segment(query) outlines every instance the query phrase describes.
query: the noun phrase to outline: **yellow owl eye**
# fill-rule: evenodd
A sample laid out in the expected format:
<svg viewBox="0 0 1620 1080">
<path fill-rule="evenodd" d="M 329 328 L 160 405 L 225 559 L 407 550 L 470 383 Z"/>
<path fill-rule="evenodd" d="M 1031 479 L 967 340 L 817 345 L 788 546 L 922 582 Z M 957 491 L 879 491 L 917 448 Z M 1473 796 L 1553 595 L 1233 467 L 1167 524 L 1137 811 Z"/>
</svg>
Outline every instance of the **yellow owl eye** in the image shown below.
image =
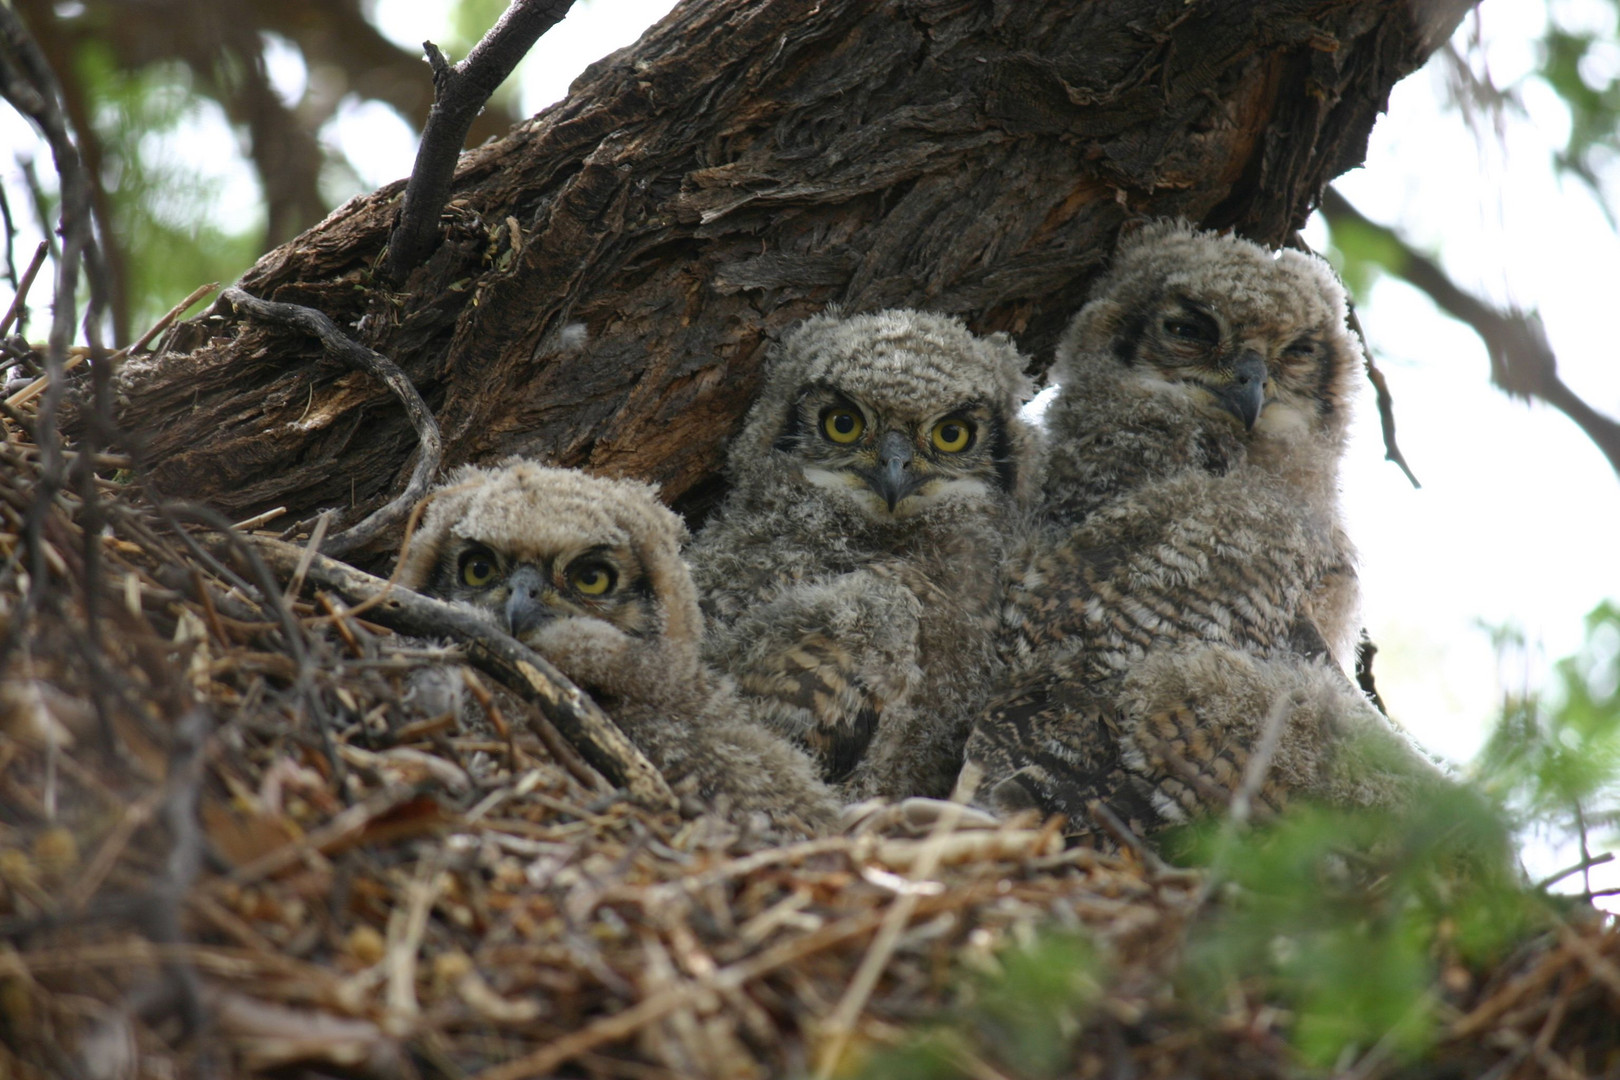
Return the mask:
<svg viewBox="0 0 1620 1080">
<path fill-rule="evenodd" d="M 823 431 L 827 438 L 838 444 L 849 444 L 857 440 L 864 430 L 864 419 L 858 411 L 844 407 L 835 407 L 823 412 L 821 421 Z"/>
<path fill-rule="evenodd" d="M 497 564 L 493 555 L 485 549 L 474 549 L 463 554 L 460 560 L 460 572 L 463 582 L 470 587 L 481 588 L 488 586 L 494 580 L 497 570 Z"/>
<path fill-rule="evenodd" d="M 934 426 L 931 435 L 931 442 L 935 449 L 947 453 L 958 453 L 968 448 L 972 441 L 974 427 L 966 421 L 955 418 L 947 418 Z"/>
<path fill-rule="evenodd" d="M 569 580 L 573 588 L 584 595 L 599 596 L 608 593 L 616 584 L 616 572 L 609 566 L 598 563 L 591 563 L 570 571 Z"/>
</svg>

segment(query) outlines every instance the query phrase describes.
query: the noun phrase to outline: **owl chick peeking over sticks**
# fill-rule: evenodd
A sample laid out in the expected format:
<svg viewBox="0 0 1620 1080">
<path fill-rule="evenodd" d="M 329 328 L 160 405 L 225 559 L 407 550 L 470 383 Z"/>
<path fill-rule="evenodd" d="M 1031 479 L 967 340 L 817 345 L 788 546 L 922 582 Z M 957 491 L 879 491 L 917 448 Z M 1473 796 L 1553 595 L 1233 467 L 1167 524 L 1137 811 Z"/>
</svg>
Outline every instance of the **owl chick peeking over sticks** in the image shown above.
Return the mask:
<svg viewBox="0 0 1620 1080">
<path fill-rule="evenodd" d="M 710 624 L 707 655 L 756 700 L 765 723 L 813 752 L 825 776 L 852 798 L 944 796 L 951 788 L 972 715 L 997 664 L 993 640 L 1001 594 L 999 569 L 1013 524 L 1038 483 L 1037 436 L 1017 413 L 1030 391 L 1019 352 L 1002 336 L 976 337 L 956 317 L 891 309 L 870 315 L 817 315 L 791 330 L 768 358 L 763 389 L 728 454 L 731 494 L 689 552 Z"/>
<path fill-rule="evenodd" d="M 1012 672 L 1005 691 L 976 721 L 963 778 L 987 809 L 1064 812 L 1077 832 L 1092 827 L 1096 801 L 1142 832 L 1224 806 L 1243 784 L 1252 753 L 1267 743 L 1256 801 L 1273 808 L 1300 791 L 1349 805 L 1389 803 L 1430 770 L 1345 676 L 1359 628 L 1354 555 L 1340 517 L 1337 480 L 1361 350 L 1347 327 L 1343 287 L 1321 259 L 1160 221 L 1122 242 L 1112 265 L 1059 343 L 1054 373 L 1062 388 L 1045 418 L 1052 449 L 1043 494 L 1046 523 L 1015 557 L 1007 612 Z"/>
<path fill-rule="evenodd" d="M 839 805 L 802 752 L 747 718 L 747 707 L 729 682 L 701 662 L 702 618 L 688 568 L 679 555 L 686 528 L 647 485 L 513 460 L 497 468 L 461 467 L 433 500 L 402 563 L 401 583 L 432 597 L 460 602 L 481 611 L 593 695 L 678 792 L 711 805 L 724 799 L 735 812 L 764 811 L 778 827 L 797 832 L 812 832 L 831 824 Z"/>
</svg>

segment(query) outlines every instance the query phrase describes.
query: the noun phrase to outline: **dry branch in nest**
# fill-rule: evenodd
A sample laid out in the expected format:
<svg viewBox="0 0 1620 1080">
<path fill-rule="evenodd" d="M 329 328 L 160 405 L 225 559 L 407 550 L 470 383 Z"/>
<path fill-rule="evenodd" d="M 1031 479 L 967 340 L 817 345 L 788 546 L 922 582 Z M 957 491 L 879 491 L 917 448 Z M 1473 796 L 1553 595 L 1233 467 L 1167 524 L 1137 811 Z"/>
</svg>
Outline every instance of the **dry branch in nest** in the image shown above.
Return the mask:
<svg viewBox="0 0 1620 1080">
<path fill-rule="evenodd" d="M 1047 928 L 1082 929 L 1104 956 L 1097 993 L 1073 1018 L 1067 1075 L 1292 1077 L 1288 1015 L 1246 982 L 1227 986 L 1218 1005 L 1186 1000 L 1174 973 L 1188 934 L 1220 900 L 1200 875 L 1133 856 L 1063 849 L 1053 825 L 914 835 L 895 825 L 802 841 L 610 792 L 590 765 L 566 762 L 567 740 L 542 741 L 547 691 L 509 693 L 498 633 L 444 621 L 441 606 L 251 529 L 236 538 L 145 506 L 108 459 L 96 468 L 105 588 L 93 593 L 84 580 L 84 506 L 76 490 L 55 490 L 39 515 L 49 598 L 0 676 L 0 1072 L 7 1076 L 252 1075 L 291 1069 L 310 1076 L 736 1076 L 839 1075 L 973 999 L 984 973 Z M 1496 970 L 1439 984 L 1447 1029 L 1422 1068 L 1449 1075 L 1572 1076 L 1613 1066 L 1620 995 L 1620 933 L 1592 919 L 1542 932 Z M 19 617 L 28 585 L 17 571 L 23 520 L 40 496 L 40 455 L 26 435 L 29 403 L 7 415 L 0 470 L 0 621 Z M 960 1075 L 1005 1075 L 960 1033 L 946 1047 Z M 1367 1077 L 1430 1074 L 1369 1051 L 1356 1064 Z M 84 625 L 92 602 L 108 628 L 94 660 Z M 110 702 L 105 730 L 88 704 L 99 694 Z"/>
</svg>

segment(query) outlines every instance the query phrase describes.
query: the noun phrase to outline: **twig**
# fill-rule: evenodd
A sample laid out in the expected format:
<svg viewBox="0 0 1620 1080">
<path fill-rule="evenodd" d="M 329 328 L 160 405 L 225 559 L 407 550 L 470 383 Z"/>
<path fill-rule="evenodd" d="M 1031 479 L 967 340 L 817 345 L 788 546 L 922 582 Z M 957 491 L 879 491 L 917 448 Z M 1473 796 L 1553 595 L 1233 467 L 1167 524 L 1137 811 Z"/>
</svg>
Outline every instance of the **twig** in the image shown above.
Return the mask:
<svg viewBox="0 0 1620 1080">
<path fill-rule="evenodd" d="M 1533 887 L 1536 891 L 1544 891 L 1552 885 L 1575 874 L 1588 872 L 1590 868 L 1613 861 L 1616 857 L 1614 853 L 1610 852 L 1595 856 L 1585 856 L 1582 860 L 1551 875 L 1535 883 Z"/>
<path fill-rule="evenodd" d="M 5 316 L 0 321 L 0 337 L 4 336 L 19 318 L 26 305 L 26 297 L 48 253 L 48 245 L 42 241 L 38 246 L 32 259 L 24 272 L 16 290 L 13 301 Z"/>
<path fill-rule="evenodd" d="M 909 923 L 920 898 L 919 890 L 907 890 L 900 893 L 889 907 L 882 924 L 844 994 L 826 1025 L 829 1037 L 816 1072 L 817 1080 L 828 1080 L 838 1068 L 861 1012 L 865 1007 L 905 928 Z M 908 875 L 910 882 L 924 881 L 936 871 L 944 845 L 962 816 L 963 803 L 951 802 L 941 812 Z"/>
<path fill-rule="evenodd" d="M 403 199 L 399 220 L 389 238 L 385 275 L 397 285 L 439 245 L 439 214 L 447 201 L 461 149 L 476 115 L 541 35 L 564 17 L 574 0 L 513 0 L 499 20 L 460 63 L 451 66 L 433 42 L 422 43 L 433 72 L 435 96 Z"/>
<path fill-rule="evenodd" d="M 1289 695 L 1282 694 L 1273 702 L 1259 741 L 1252 751 L 1246 764 L 1240 786 L 1233 796 L 1229 808 L 1229 822 L 1240 827 L 1248 821 L 1254 799 L 1259 794 L 1274 757 L 1293 704 Z"/>
<path fill-rule="evenodd" d="M 1533 312 L 1501 311 L 1457 286 L 1436 262 L 1411 247 L 1398 233 L 1365 217 L 1341 195 L 1330 187 L 1323 196 L 1320 209 L 1334 227 L 1347 223 L 1373 232 L 1399 252 L 1400 262 L 1386 269 L 1428 295 L 1437 306 L 1475 331 L 1485 344 L 1490 359 L 1492 383 L 1510 395 L 1537 399 L 1563 412 L 1584 431 L 1620 475 L 1620 422 L 1599 413 L 1566 386 L 1557 375 L 1557 362 L 1538 316 Z"/>
<path fill-rule="evenodd" d="M 420 441 L 418 458 L 407 485 L 399 495 L 367 517 L 328 539 L 321 550 L 335 557 L 356 550 L 404 517 L 426 492 L 438 470 L 442 457 L 442 439 L 438 424 L 413 384 L 393 361 L 345 336 L 325 313 L 299 305 L 261 300 L 233 286 L 223 291 L 222 299 L 239 310 L 269 322 L 298 329 L 318 338 L 327 350 L 347 363 L 381 380 L 400 400 Z"/>
<path fill-rule="evenodd" d="M 1604 985 L 1613 997 L 1620 1000 L 1620 968 L 1603 956 L 1586 940 L 1566 923 L 1560 922 L 1557 927 L 1558 936 L 1564 947 L 1575 956 L 1588 973 Z"/>
<path fill-rule="evenodd" d="M 296 839 L 272 849 L 210 884 L 215 891 L 259 882 L 313 855 L 339 850 L 353 843 L 371 824 L 420 796 L 417 788 L 410 785 L 395 785 L 376 790 L 363 800 L 347 807 Z"/>
<path fill-rule="evenodd" d="M 39 48 L 11 6 L 0 6 L 0 94 L 41 131 L 51 148 L 59 178 L 61 250 L 56 263 L 53 315 L 46 354 L 47 389 L 37 412 L 34 437 L 41 453 L 41 471 L 22 530 L 29 553 L 30 585 L 20 610 L 11 617 L 7 635 L 0 642 L 0 668 L 41 606 L 50 581 L 42 534 L 46 514 L 68 479 L 57 419 L 66 386 L 64 370 L 77 319 L 77 281 L 82 261 L 91 286 L 85 328 L 94 361 L 102 364 L 99 319 L 107 295 L 104 268 L 94 254 L 88 177 L 68 131 L 59 84 Z M 96 556 L 87 550 L 86 592 L 93 639 L 98 580 Z M 92 484 L 88 493 L 92 502 L 96 499 Z M 98 692 L 96 700 L 99 713 L 103 706 Z M 99 390 L 105 374 L 98 371 Z M 106 396 L 98 392 L 98 405 Z"/>
<path fill-rule="evenodd" d="M 1375 391 L 1375 398 L 1387 460 L 1393 462 L 1400 468 L 1414 488 L 1421 488 L 1421 484 L 1407 463 L 1397 443 L 1393 399 L 1385 376 L 1377 365 L 1356 311 L 1351 307 L 1349 314 L 1349 320 L 1351 327 L 1362 344 L 1365 372 Z"/>
<path fill-rule="evenodd" d="M 1381 431 L 1386 452 L 1385 459 L 1394 463 L 1400 468 L 1414 488 L 1421 488 L 1421 484 L 1406 462 L 1396 440 L 1393 399 L 1382 371 L 1378 368 L 1352 299 L 1347 299 L 1348 324 L 1360 342 L 1366 376 L 1375 389 L 1375 397 L 1380 419 Z M 1290 242 L 1293 247 L 1305 252 L 1315 254 L 1299 233 L 1295 231 Z M 1331 214 L 1325 198 L 1320 209 L 1331 221 Z M 1336 196 L 1331 190 L 1328 196 Z"/>
<path fill-rule="evenodd" d="M 158 512 L 168 518 L 170 526 L 184 543 L 235 584 L 244 595 L 251 597 L 255 591 L 261 595 L 258 604 L 266 616 L 278 624 L 286 640 L 287 649 L 300 671 L 308 665 L 308 653 L 302 631 L 269 568 L 256 549 L 232 529 L 224 517 L 210 508 L 194 504 L 173 502 L 157 504 Z M 239 553 L 244 559 L 254 580 L 252 587 L 209 555 L 179 523 L 183 518 L 212 529 L 222 542 L 217 546 L 224 551 Z"/>
<path fill-rule="evenodd" d="M 51 374 L 45 374 L 40 376 L 5 399 L 5 404 L 11 408 L 18 408 L 38 396 L 51 386 Z M 63 367 L 64 374 L 77 368 L 85 359 L 85 354 L 80 353 L 69 356 Z"/>
<path fill-rule="evenodd" d="M 1372 665 L 1379 649 L 1364 629 L 1356 648 L 1356 654 L 1354 674 L 1356 684 L 1377 710 L 1387 717 L 1388 711 L 1377 688 Z"/>
<path fill-rule="evenodd" d="M 1123 848 L 1132 852 L 1141 863 L 1156 875 L 1167 869 L 1167 864 L 1123 821 L 1101 800 L 1093 800 L 1087 805 L 1088 816 Z"/>
<path fill-rule="evenodd" d="M 413 1020 L 421 1013 L 421 1007 L 416 994 L 417 958 L 427 926 L 428 913 L 443 891 L 442 859 L 435 853 L 421 860 L 412 879 L 405 888 L 405 905 L 391 912 L 387 926 L 387 944 L 383 963 L 387 978 L 386 1003 L 388 1012 L 396 1022 Z"/>
<path fill-rule="evenodd" d="M 193 290 L 186 298 L 172 308 L 137 340 L 124 351 L 129 356 L 144 350 L 147 345 L 176 321 L 184 312 L 219 288 L 216 282 L 202 285 Z"/>
<path fill-rule="evenodd" d="M 392 629 L 415 635 L 451 637 L 466 643 L 469 661 L 538 708 L 589 763 L 638 800 L 653 806 L 673 808 L 677 803 L 664 778 L 603 711 L 546 660 L 488 622 L 453 605 L 425 597 L 324 556 L 314 556 L 307 570 L 308 581 L 343 595 L 350 603 L 370 601 L 386 592 L 379 602 L 369 605 L 370 618 Z M 295 569 L 304 551 L 300 546 L 264 538 L 250 540 L 267 563 L 285 576 Z"/>
<path fill-rule="evenodd" d="M 661 990 L 618 1013 L 596 1021 L 525 1056 L 477 1074 L 472 1080 L 516 1080 L 549 1074 L 560 1064 L 596 1047 L 621 1040 L 691 1002 L 694 993 L 735 991 L 760 976 L 872 930 L 882 919 L 877 912 L 864 912 L 779 944 L 719 970 L 715 974 Z"/>
<path fill-rule="evenodd" d="M 335 777 L 342 779 L 347 770 L 332 740 L 331 720 L 314 686 L 312 662 L 304 638 L 303 630 L 258 551 L 233 529 L 223 516 L 209 507 L 183 503 L 159 503 L 157 508 L 186 546 L 230 580 L 248 597 L 254 590 L 260 594 L 259 605 L 278 624 L 294 662 L 297 674 L 293 693 L 313 719 L 322 741 L 322 749 Z M 239 553 L 255 581 L 256 590 L 224 566 L 179 524 L 178 518 L 185 518 L 214 530 L 223 550 Z"/>
<path fill-rule="evenodd" d="M 4 243 L 6 268 L 5 273 L 6 279 L 12 286 L 14 294 L 21 291 L 15 263 L 14 248 L 18 232 L 13 219 L 9 199 L 6 194 L 4 188 L 0 185 L 0 217 L 3 221 L 5 234 Z"/>
</svg>

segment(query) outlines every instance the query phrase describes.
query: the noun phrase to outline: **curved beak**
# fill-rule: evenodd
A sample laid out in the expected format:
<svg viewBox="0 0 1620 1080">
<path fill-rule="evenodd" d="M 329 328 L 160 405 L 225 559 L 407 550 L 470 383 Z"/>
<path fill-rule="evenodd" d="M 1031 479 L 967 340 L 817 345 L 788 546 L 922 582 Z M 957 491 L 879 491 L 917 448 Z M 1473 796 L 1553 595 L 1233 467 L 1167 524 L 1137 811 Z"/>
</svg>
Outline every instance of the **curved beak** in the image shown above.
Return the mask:
<svg viewBox="0 0 1620 1080">
<path fill-rule="evenodd" d="M 868 485 L 886 501 L 889 509 L 892 513 L 900 501 L 917 489 L 921 481 L 916 471 L 911 468 L 914 457 L 914 451 L 908 440 L 899 432 L 891 431 L 884 434 L 878 444 L 878 461 L 875 469 L 862 473 Z"/>
<path fill-rule="evenodd" d="M 520 639 L 529 631 L 543 624 L 552 617 L 552 612 L 542 598 L 549 584 L 540 571 L 532 566 L 522 565 L 515 569 L 508 581 L 509 590 L 505 610 L 508 631 L 511 635 Z"/>
<path fill-rule="evenodd" d="M 1258 351 L 1251 348 L 1243 351 L 1232 368 L 1232 380 L 1224 386 L 1211 389 L 1218 403 L 1242 422 L 1246 430 L 1252 430 L 1258 420 L 1264 404 L 1264 388 L 1268 373 L 1265 360 Z"/>
</svg>

